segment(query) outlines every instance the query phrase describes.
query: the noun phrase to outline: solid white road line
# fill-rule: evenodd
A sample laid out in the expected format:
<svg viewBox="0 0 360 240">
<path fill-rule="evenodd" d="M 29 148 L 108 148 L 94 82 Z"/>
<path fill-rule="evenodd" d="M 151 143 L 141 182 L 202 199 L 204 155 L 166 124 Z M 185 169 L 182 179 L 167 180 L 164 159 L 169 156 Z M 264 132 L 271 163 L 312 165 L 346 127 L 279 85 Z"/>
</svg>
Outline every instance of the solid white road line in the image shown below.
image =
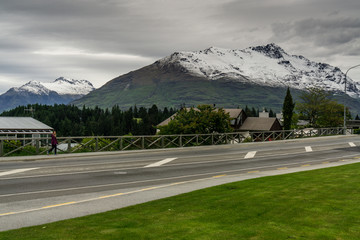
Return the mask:
<svg viewBox="0 0 360 240">
<path fill-rule="evenodd" d="M 252 152 L 248 152 L 245 156 L 244 158 L 246 159 L 249 158 L 254 158 L 257 152 L 258 151 L 250 151 Z"/>
<path fill-rule="evenodd" d="M 311 147 L 312 146 L 306 146 L 305 149 L 306 152 L 312 152 L 313 151 Z"/>
<path fill-rule="evenodd" d="M 150 167 L 155 167 L 160 166 L 162 165 L 170 162 L 177 159 L 178 158 L 169 158 L 165 159 L 161 161 L 145 166 L 145 168 Z"/>
<path fill-rule="evenodd" d="M 23 169 L 17 169 L 9 171 L 3 172 L 0 173 L 0 176 L 4 176 L 13 174 L 20 173 L 32 170 L 39 169 L 37 168 L 27 168 Z"/>
<path fill-rule="evenodd" d="M 352 147 L 356 147 L 356 146 L 353 142 L 349 142 L 349 145 Z"/>
</svg>

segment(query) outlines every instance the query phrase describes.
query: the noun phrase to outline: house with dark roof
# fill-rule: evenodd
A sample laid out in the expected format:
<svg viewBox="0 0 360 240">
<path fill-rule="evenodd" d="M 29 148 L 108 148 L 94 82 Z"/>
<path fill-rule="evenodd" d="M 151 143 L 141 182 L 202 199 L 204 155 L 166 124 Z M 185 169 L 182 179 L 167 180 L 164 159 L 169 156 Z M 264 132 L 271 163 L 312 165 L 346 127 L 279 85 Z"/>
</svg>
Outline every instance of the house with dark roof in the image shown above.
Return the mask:
<svg viewBox="0 0 360 240">
<path fill-rule="evenodd" d="M 241 109 L 223 109 L 224 111 L 230 115 L 230 123 L 231 125 L 234 129 L 238 129 L 244 122 L 247 117 L 245 111 Z M 170 117 L 157 125 L 158 126 L 164 126 L 168 124 L 171 121 L 171 119 L 172 121 L 177 114 L 177 112 Z M 191 110 L 189 109 L 191 108 L 186 108 L 187 111 Z M 196 109 L 195 107 L 194 110 L 198 111 L 197 107 Z"/>
<path fill-rule="evenodd" d="M 228 113 L 230 116 L 230 123 L 233 129 L 239 129 L 243 124 L 247 118 L 247 116 L 244 110 L 240 109 L 224 109 L 225 113 Z"/>
<path fill-rule="evenodd" d="M 282 126 L 279 119 L 269 117 L 269 113 L 264 111 L 259 113 L 259 117 L 247 117 L 245 111 L 241 109 L 222 109 L 230 115 L 230 123 L 232 127 L 235 131 L 275 131 L 282 130 Z M 168 124 L 175 117 L 177 113 L 176 113 L 170 117 L 156 126 L 163 126 Z"/>
<path fill-rule="evenodd" d="M 244 131 L 275 131 L 282 130 L 282 127 L 278 119 L 277 118 L 273 118 L 253 117 L 248 117 L 244 123 L 240 126 L 239 130 Z"/>
</svg>

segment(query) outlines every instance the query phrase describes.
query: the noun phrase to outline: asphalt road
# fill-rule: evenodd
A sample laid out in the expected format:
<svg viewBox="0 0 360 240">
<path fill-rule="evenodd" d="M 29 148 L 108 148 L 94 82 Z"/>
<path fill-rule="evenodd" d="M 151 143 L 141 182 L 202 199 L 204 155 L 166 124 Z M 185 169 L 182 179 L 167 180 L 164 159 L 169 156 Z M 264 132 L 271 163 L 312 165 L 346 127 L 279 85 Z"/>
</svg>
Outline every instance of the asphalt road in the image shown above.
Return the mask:
<svg viewBox="0 0 360 240">
<path fill-rule="evenodd" d="M 346 136 L 325 137 L 283 141 L 176 149 L 135 151 L 131 152 L 101 153 L 42 156 L 10 158 L 0 158 L 0 231 L 41 224 L 115 209 L 148 201 L 175 195 L 203 188 L 230 182 L 253 178 L 348 164 L 360 161 L 360 137 L 354 135 Z"/>
</svg>

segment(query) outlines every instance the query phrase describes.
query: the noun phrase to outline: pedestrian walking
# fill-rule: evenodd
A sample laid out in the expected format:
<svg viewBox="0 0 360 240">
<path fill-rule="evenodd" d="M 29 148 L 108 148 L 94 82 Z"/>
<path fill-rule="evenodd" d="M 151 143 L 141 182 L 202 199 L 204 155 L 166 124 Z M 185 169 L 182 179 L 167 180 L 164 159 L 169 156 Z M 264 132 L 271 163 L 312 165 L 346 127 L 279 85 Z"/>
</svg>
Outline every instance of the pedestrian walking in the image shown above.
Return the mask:
<svg viewBox="0 0 360 240">
<path fill-rule="evenodd" d="M 48 154 L 54 149 L 55 156 L 57 153 L 57 146 L 58 142 L 56 136 L 56 131 L 54 130 L 51 136 L 51 143 L 52 147 L 48 152 Z"/>
</svg>

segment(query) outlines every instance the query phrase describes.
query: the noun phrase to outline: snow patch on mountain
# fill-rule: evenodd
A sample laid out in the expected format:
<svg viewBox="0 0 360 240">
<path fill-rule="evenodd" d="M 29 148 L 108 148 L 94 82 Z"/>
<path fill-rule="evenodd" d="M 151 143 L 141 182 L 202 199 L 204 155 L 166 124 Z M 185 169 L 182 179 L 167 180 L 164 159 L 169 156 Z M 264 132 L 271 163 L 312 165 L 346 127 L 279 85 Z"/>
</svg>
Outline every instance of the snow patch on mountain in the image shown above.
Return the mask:
<svg viewBox="0 0 360 240">
<path fill-rule="evenodd" d="M 94 90 L 95 89 L 94 87 L 89 81 L 85 80 L 79 80 L 69 79 L 62 77 L 60 77 L 53 82 L 51 83 L 43 83 L 44 86 L 49 89 L 56 92 L 61 95 L 69 94 L 76 95 L 85 95 Z"/>
<path fill-rule="evenodd" d="M 156 62 L 162 68 L 170 67 L 170 65 L 178 67 L 182 71 L 197 76 L 203 77 L 213 81 L 221 79 L 244 82 L 249 82 L 262 85 L 271 86 L 281 86 L 302 89 L 317 87 L 330 91 L 343 92 L 344 88 L 345 74 L 341 72 L 339 68 L 331 66 L 327 64 L 314 62 L 302 56 L 290 55 L 277 45 L 272 43 L 264 46 L 250 47 L 243 50 L 234 50 L 211 47 L 202 51 L 190 52 L 177 52 Z M 356 98 L 360 98 L 360 83 L 355 82 L 348 77 L 347 80 L 347 94 L 352 97 Z"/>
<path fill-rule="evenodd" d="M 69 79 L 61 77 L 52 82 L 48 83 L 42 83 L 38 81 L 31 81 L 22 86 L 18 88 L 13 88 L 14 91 L 19 92 L 29 92 L 38 95 L 48 95 L 52 92 L 56 92 L 60 95 L 79 95 L 83 96 L 89 93 L 95 89 L 93 85 L 89 81 L 85 80 L 79 80 Z"/>
<path fill-rule="evenodd" d="M 11 90 L 21 93 L 25 93 L 27 92 L 32 93 L 38 95 L 48 95 L 50 94 L 50 90 L 43 86 L 41 82 L 37 81 L 31 81 L 20 87 L 15 87 L 9 90 Z"/>
</svg>

